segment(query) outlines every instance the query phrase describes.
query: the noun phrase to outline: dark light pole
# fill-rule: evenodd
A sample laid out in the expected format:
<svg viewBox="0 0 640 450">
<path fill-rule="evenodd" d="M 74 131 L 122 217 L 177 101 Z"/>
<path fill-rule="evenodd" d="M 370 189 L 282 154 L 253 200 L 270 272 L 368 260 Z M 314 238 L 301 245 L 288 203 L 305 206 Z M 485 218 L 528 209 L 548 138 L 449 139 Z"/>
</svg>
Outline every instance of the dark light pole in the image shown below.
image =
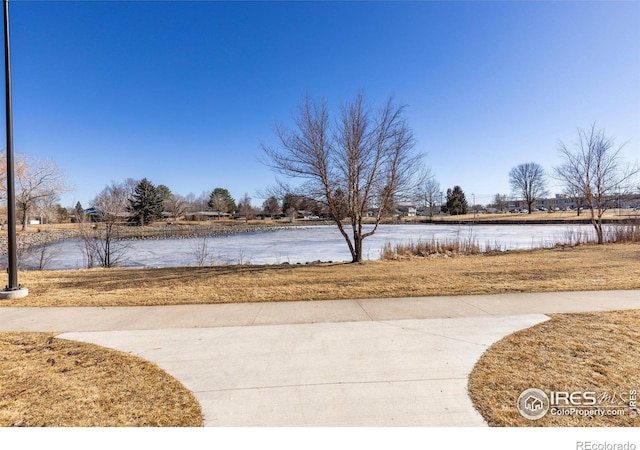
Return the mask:
<svg viewBox="0 0 640 450">
<path fill-rule="evenodd" d="M 28 295 L 28 290 L 18 284 L 17 257 L 16 217 L 15 204 L 14 158 L 13 145 L 13 137 L 11 83 L 10 51 L 9 30 L 9 11 L 8 4 L 9 0 L 3 0 L 4 5 L 4 39 L 5 73 L 6 115 L 6 134 L 7 190 L 8 230 L 7 229 L 8 241 L 8 250 L 7 254 L 8 264 L 8 283 L 4 290 L 0 292 L 0 299 L 9 299 L 20 298 Z"/>
</svg>

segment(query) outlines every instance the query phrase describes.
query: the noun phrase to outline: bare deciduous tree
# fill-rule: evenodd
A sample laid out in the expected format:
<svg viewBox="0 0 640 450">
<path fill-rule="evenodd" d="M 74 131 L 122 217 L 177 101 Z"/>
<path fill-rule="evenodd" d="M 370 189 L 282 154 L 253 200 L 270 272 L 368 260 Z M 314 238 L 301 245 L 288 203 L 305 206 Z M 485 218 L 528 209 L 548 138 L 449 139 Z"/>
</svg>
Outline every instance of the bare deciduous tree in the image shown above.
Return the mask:
<svg viewBox="0 0 640 450">
<path fill-rule="evenodd" d="M 255 210 L 251 203 L 251 199 L 247 193 L 245 193 L 242 199 L 238 202 L 237 206 L 239 214 L 247 220 L 255 218 Z"/>
<path fill-rule="evenodd" d="M 203 191 L 200 195 L 200 196 L 195 199 L 194 204 L 197 208 L 196 207 L 196 212 L 207 211 L 209 207 L 208 204 L 210 198 L 211 192 L 212 191 Z"/>
<path fill-rule="evenodd" d="M 65 176 L 62 172 L 52 161 L 42 160 L 32 156 L 20 155 L 15 160 L 15 169 L 16 203 L 22 216 L 22 231 L 26 230 L 28 223 L 29 213 L 38 206 L 51 204 L 58 199 L 60 194 L 69 190 Z M 2 154 L 0 158 L 0 190 L 4 195 L 6 192 L 6 155 Z"/>
<path fill-rule="evenodd" d="M 195 259 L 195 264 L 200 267 L 204 266 L 211 259 L 209 253 L 209 236 L 202 236 L 192 244 L 192 252 Z"/>
<path fill-rule="evenodd" d="M 532 162 L 528 162 L 517 166 L 511 169 L 509 176 L 510 183 L 514 195 L 521 196 L 527 205 L 528 213 L 532 214 L 532 207 L 535 202 L 548 194 L 546 187 L 546 176 L 543 168 L 539 164 Z"/>
<path fill-rule="evenodd" d="M 581 212 L 584 208 L 585 204 L 585 199 L 583 198 L 581 190 L 576 189 L 575 186 L 571 186 L 565 185 L 564 192 L 565 195 L 574 202 L 576 206 L 577 216 L 581 216 Z"/>
<path fill-rule="evenodd" d="M 18 236 L 17 254 L 18 268 L 21 270 L 29 270 L 33 269 L 40 270 L 45 270 L 55 256 L 53 252 L 52 245 L 54 241 L 48 234 L 42 233 L 37 241 L 29 239 L 29 235 Z"/>
<path fill-rule="evenodd" d="M 430 221 L 432 220 L 434 211 L 440 210 L 438 206 L 442 199 L 442 191 L 439 183 L 432 177 L 428 177 L 418 188 L 418 201 L 427 209 Z"/>
<path fill-rule="evenodd" d="M 96 224 L 84 222 L 80 224 L 80 229 L 88 266 L 90 268 L 96 266 L 108 268 L 113 267 L 123 262 L 126 246 L 122 240 L 122 234 L 119 228 L 126 222 L 129 191 L 127 184 L 114 182 L 102 190 L 92 202 L 95 213 Z"/>
<path fill-rule="evenodd" d="M 34 252 L 36 257 L 37 270 L 45 270 L 50 263 L 53 259 L 55 255 L 53 254 L 52 247 L 53 242 L 50 237 L 45 236 L 40 244 L 34 248 Z"/>
<path fill-rule="evenodd" d="M 126 194 L 129 199 L 132 198 L 135 194 L 135 190 L 141 180 L 135 179 L 130 177 L 125 179 L 122 183 L 119 183 L 120 189 L 124 189 Z"/>
<path fill-rule="evenodd" d="M 307 97 L 299 110 L 294 129 L 288 129 L 278 126 L 276 130 L 279 145 L 275 147 L 262 145 L 267 158 L 266 163 L 279 173 L 289 177 L 304 180 L 299 192 L 306 197 L 325 204 L 332 219 L 347 243 L 353 262 L 360 262 L 363 258 L 362 244 L 364 239 L 374 234 L 384 212 L 395 198 L 407 196 L 414 192 L 421 167 L 422 155 L 414 153 L 414 141 L 412 133 L 403 117 L 405 107 L 396 105 L 389 99 L 377 114 L 373 112 L 361 93 L 354 100 L 344 105 L 339 120 L 330 124 L 328 111 L 324 101 L 317 103 Z M 339 190 L 346 204 L 349 233 L 340 218 Z M 373 227 L 365 231 L 362 223 L 369 213 L 372 217 Z"/>
<path fill-rule="evenodd" d="M 56 208 L 57 204 L 56 205 L 57 197 L 49 197 L 48 198 L 44 198 L 34 204 L 30 211 L 29 215 L 33 218 L 38 220 L 40 224 L 52 223 L 57 220 L 58 212 Z"/>
<path fill-rule="evenodd" d="M 616 147 L 614 138 L 606 136 L 604 129 L 596 130 L 596 125 L 592 124 L 589 130 L 578 129 L 578 139 L 570 148 L 562 142 L 559 143 L 559 150 L 563 163 L 555 169 L 555 176 L 564 183 L 566 190 L 582 198 L 590 213 L 591 222 L 594 226 L 599 244 L 604 243 L 603 214 L 615 204 L 620 195 L 625 195 L 631 192 L 634 178 L 640 171 L 638 164 L 625 164 L 622 158 L 622 150 L 625 144 Z"/>
<path fill-rule="evenodd" d="M 508 207 L 508 203 L 507 196 L 503 194 L 495 194 L 493 201 L 493 205 L 498 211 L 502 212 Z"/>
<path fill-rule="evenodd" d="M 176 221 L 187 212 L 189 207 L 189 203 L 186 198 L 178 194 L 171 193 L 164 201 L 164 208 L 171 216 Z"/>
</svg>

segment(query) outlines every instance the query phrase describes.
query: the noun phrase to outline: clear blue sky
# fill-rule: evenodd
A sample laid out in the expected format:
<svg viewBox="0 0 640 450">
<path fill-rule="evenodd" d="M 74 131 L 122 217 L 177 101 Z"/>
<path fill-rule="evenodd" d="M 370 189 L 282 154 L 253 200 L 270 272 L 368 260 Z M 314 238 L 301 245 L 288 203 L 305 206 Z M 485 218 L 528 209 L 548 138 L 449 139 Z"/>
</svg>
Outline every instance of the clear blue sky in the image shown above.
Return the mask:
<svg viewBox="0 0 640 450">
<path fill-rule="evenodd" d="M 391 95 L 408 106 L 407 115 L 421 150 L 444 190 L 458 183 L 468 195 L 475 194 L 478 203 L 487 203 L 495 193 L 509 193 L 508 171 L 521 162 L 536 161 L 549 171 L 558 163 L 557 140 L 572 141 L 577 129 L 595 122 L 621 143 L 628 140 L 626 156 L 640 158 L 640 2 L 522 2 L 518 1 L 434 2 L 159 2 L 37 1 L 14 0 L 10 3 L 12 51 L 15 151 L 53 160 L 66 174 L 76 190 L 62 198 L 62 205 L 87 204 L 109 182 L 144 177 L 184 195 L 225 186 L 237 199 L 246 192 L 261 204 L 255 192 L 273 184 L 274 174 L 259 162 L 261 142 L 274 143 L 274 121 L 288 123 L 306 92 L 337 106 L 361 90 L 376 103 Z"/>
</svg>

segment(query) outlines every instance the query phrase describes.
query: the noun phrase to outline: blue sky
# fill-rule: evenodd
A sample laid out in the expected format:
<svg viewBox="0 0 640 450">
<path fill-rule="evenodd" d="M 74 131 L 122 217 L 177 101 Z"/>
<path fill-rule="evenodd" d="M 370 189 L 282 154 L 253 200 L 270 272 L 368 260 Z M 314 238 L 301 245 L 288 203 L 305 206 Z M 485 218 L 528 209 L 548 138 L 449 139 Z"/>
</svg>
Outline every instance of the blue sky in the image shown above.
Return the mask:
<svg viewBox="0 0 640 450">
<path fill-rule="evenodd" d="M 390 95 L 408 107 L 406 113 L 420 149 L 443 189 L 459 185 L 479 203 L 488 203 L 495 193 L 509 193 L 508 171 L 517 164 L 535 160 L 549 171 L 558 163 L 557 142 L 575 139 L 577 126 L 585 128 L 594 122 L 620 143 L 629 140 L 625 153 L 628 158 L 640 158 L 640 2 L 488 2 L 233 2 L 183 1 L 101 2 L 12 0 L 10 4 L 13 82 L 15 150 L 53 160 L 66 174 L 75 191 L 63 196 L 61 204 L 69 207 L 79 200 L 86 205 L 108 182 L 144 177 L 184 195 L 225 187 L 237 198 L 248 192 L 256 205 L 262 202 L 255 193 L 273 184 L 275 175 L 259 161 L 262 143 L 275 143 L 274 122 L 288 123 L 306 92 L 336 108 L 361 90 L 378 105 Z"/>
</svg>

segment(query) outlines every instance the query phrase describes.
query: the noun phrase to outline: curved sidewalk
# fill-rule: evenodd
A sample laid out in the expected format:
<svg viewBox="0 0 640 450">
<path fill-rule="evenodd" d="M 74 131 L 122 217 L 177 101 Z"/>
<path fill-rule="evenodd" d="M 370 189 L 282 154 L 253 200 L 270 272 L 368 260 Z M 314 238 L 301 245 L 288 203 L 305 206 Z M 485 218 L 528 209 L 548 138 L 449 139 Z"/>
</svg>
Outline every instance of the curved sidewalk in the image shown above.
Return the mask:
<svg viewBox="0 0 640 450">
<path fill-rule="evenodd" d="M 484 423 L 467 396 L 466 387 L 468 376 L 476 361 L 489 345 L 508 334 L 546 320 L 548 313 L 634 309 L 640 309 L 640 291 L 611 291 L 607 292 L 583 292 L 311 302 L 146 307 L 90 308 L 0 308 L 0 331 L 60 331 L 62 338 L 89 342 L 131 353 L 154 362 L 183 383 L 202 404 L 206 426 L 480 426 Z"/>
</svg>

